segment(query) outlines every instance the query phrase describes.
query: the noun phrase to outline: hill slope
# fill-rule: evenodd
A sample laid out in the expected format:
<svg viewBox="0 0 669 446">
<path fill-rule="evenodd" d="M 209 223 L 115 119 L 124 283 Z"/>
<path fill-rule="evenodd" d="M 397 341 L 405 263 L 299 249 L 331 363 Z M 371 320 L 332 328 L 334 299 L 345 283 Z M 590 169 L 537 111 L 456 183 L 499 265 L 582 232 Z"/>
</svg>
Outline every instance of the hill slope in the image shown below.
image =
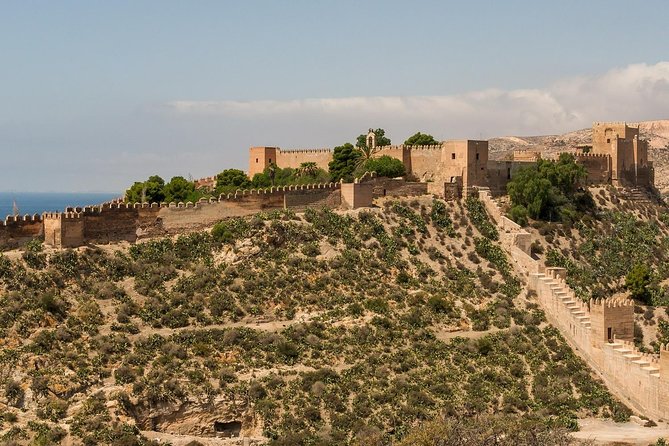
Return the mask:
<svg viewBox="0 0 669 446">
<path fill-rule="evenodd" d="M 381 209 L 341 214 L 329 211 L 308 211 L 304 215 L 282 212 L 226 221 L 208 232 L 154 240 L 137 245 L 44 252 L 34 245 L 28 252 L 0 255 L 0 329 L 3 335 L 0 357 L 4 409 L 2 427 L 2 441 L 45 444 L 150 444 L 146 437 L 160 434 L 178 446 L 182 434 L 216 445 L 215 435 L 239 434 L 276 445 L 331 444 L 385 445 L 405 436 L 417 423 L 437 417 L 501 413 L 530 415 L 552 426 L 573 426 L 577 416 L 609 416 L 624 420 L 629 413 L 595 378 L 554 329 L 546 325 L 537 304 L 526 296 L 479 201 L 446 203 L 426 197 L 409 201 L 386 201 Z"/>
</svg>

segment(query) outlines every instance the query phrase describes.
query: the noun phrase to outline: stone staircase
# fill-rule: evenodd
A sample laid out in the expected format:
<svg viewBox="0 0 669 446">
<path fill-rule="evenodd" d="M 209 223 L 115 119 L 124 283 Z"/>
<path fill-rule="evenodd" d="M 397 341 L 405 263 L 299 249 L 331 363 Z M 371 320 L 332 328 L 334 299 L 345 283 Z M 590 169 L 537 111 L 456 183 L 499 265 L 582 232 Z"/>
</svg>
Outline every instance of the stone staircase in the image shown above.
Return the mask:
<svg viewBox="0 0 669 446">
<path fill-rule="evenodd" d="M 647 191 L 642 188 L 634 187 L 632 188 L 628 188 L 620 190 L 621 194 L 620 194 L 622 198 L 629 201 L 633 201 L 639 203 L 651 203 L 652 201 Z"/>
<path fill-rule="evenodd" d="M 534 276 L 538 282 L 537 286 L 542 286 L 546 289 L 550 290 L 550 293 L 560 306 L 567 310 L 574 322 L 586 329 L 591 329 L 592 322 L 585 305 L 581 300 L 577 299 L 574 293 L 569 288 L 564 281 L 557 277 L 553 277 L 554 270 L 549 267 L 545 273 L 536 273 Z M 551 308 L 550 302 L 544 302 L 547 310 Z"/>
<path fill-rule="evenodd" d="M 633 343 L 617 340 L 613 340 L 604 346 L 613 350 L 615 354 L 623 358 L 636 366 L 637 366 L 651 377 L 660 379 L 660 369 L 657 361 L 658 359 L 656 355 L 648 354 L 639 352 Z"/>
</svg>

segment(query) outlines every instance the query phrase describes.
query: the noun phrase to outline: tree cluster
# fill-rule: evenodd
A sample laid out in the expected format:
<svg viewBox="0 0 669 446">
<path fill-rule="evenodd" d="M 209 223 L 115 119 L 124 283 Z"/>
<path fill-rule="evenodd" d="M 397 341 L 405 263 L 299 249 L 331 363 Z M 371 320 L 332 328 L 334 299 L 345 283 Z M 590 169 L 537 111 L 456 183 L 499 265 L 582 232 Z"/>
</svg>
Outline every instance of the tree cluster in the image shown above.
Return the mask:
<svg viewBox="0 0 669 446">
<path fill-rule="evenodd" d="M 175 176 L 167 184 L 159 175 L 153 175 L 143 182 L 135 182 L 126 192 L 125 197 L 125 201 L 131 203 L 176 202 L 197 201 L 203 194 L 195 189 L 194 183 L 181 176 Z"/>
<path fill-rule="evenodd" d="M 577 163 L 571 154 L 561 154 L 557 161 L 545 160 L 540 160 L 535 164 L 522 168 L 515 172 L 513 178 L 507 185 L 507 190 L 513 206 L 510 211 L 510 217 L 519 224 L 526 225 L 528 217 L 537 220 L 555 221 L 575 218 L 578 212 L 584 212 L 594 207 L 594 202 L 588 191 L 580 187 L 580 183 L 587 175 L 585 168 Z"/>
<path fill-rule="evenodd" d="M 253 188 L 265 188 L 273 186 L 279 186 L 320 183 L 330 182 L 330 175 L 324 170 L 318 167 L 316 163 L 312 162 L 304 162 L 297 168 L 281 168 L 273 164 L 269 166 L 261 173 L 256 173 L 250 182 Z"/>
<path fill-rule="evenodd" d="M 434 145 L 439 143 L 432 135 L 428 134 L 424 134 L 418 131 L 417 133 L 408 138 L 404 143 L 404 145 Z"/>
</svg>

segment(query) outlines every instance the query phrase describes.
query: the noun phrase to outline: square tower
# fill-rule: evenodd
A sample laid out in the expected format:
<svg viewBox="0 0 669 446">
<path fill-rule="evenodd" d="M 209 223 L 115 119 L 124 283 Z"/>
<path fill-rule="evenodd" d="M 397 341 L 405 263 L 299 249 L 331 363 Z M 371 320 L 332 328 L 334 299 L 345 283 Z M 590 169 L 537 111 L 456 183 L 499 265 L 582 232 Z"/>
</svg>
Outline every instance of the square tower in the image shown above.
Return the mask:
<svg viewBox="0 0 669 446">
<path fill-rule="evenodd" d="M 629 126 L 623 122 L 595 122 L 593 126 L 593 138 L 592 153 L 611 156 L 611 182 L 615 185 L 635 185 L 648 186 L 653 184 L 652 166 L 648 159 L 648 145 L 647 141 L 640 139 L 639 126 Z"/>
<path fill-rule="evenodd" d="M 634 305 L 632 301 L 627 299 L 593 299 L 590 301 L 591 335 L 591 341 L 593 346 L 600 348 L 602 344 L 613 341 L 614 336 L 616 339 L 634 342 Z"/>
<path fill-rule="evenodd" d="M 249 150 L 249 168 L 248 175 L 251 179 L 256 173 L 261 173 L 271 164 L 277 164 L 277 151 L 280 150 L 276 147 L 251 147 Z"/>
<path fill-rule="evenodd" d="M 487 182 L 488 141 L 482 140 L 450 140 L 444 142 L 442 146 L 441 163 L 442 175 L 444 182 L 452 182 L 459 177 L 462 179 L 463 189 L 467 189 L 473 186 L 485 186 Z"/>
</svg>

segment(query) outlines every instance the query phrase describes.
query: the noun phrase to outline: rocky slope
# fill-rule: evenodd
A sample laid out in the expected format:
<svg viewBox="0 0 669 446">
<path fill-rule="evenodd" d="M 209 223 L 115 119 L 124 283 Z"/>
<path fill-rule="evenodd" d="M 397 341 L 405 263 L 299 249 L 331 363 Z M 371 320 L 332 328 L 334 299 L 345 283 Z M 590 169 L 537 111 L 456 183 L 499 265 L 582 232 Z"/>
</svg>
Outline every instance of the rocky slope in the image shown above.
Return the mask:
<svg viewBox="0 0 669 446">
<path fill-rule="evenodd" d="M 542 152 L 549 156 L 571 149 L 576 145 L 590 143 L 592 139 L 592 132 L 590 128 L 557 135 L 535 136 L 526 137 L 510 136 L 489 139 L 490 155 L 492 159 L 510 159 L 514 150 L 534 150 Z M 641 137 L 647 139 L 650 144 L 650 158 L 654 163 L 655 169 L 656 187 L 665 195 L 669 194 L 669 120 L 639 121 Z"/>
<path fill-rule="evenodd" d="M 271 445 L 388 445 L 402 439 L 424 420 L 502 413 L 535 419 L 544 426 L 574 428 L 578 417 L 598 416 L 624 420 L 630 412 L 612 397 L 552 327 L 546 325 L 541 309 L 525 292 L 479 200 L 448 203 L 423 196 L 414 200 L 382 201 L 377 209 L 344 213 L 326 211 L 260 213 L 252 218 L 227 220 L 209 231 L 149 241 L 133 246 L 84 247 L 76 250 L 45 251 L 32 244 L 27 251 L 0 254 L 0 441 L 10 444 L 85 444 L 148 445 L 167 440 L 176 445 L 223 444 L 222 436 L 239 435 Z"/>
</svg>

